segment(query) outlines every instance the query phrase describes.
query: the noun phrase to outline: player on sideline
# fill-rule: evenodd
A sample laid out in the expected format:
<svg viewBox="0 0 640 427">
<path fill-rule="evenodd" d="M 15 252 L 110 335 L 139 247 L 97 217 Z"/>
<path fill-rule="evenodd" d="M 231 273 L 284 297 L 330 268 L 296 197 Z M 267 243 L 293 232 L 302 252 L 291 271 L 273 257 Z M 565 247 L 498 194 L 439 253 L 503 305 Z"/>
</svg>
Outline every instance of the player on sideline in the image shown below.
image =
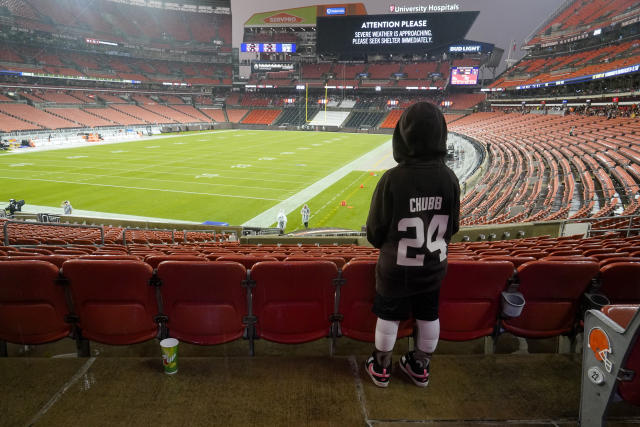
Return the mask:
<svg viewBox="0 0 640 427">
<path fill-rule="evenodd" d="M 310 214 L 310 210 L 307 204 L 304 204 L 304 205 L 301 210 L 302 222 L 305 227 L 305 229 L 308 229 L 308 226 Z"/>
<path fill-rule="evenodd" d="M 429 383 L 430 360 L 438 342 L 440 329 L 438 313 L 439 290 L 447 269 L 447 248 L 452 236 L 459 230 L 460 190 L 458 179 L 444 161 L 446 154 L 447 127 L 443 114 L 431 103 L 419 102 L 407 109 L 402 115 L 395 128 L 392 141 L 394 159 L 398 162 L 397 166 L 385 172 L 378 183 L 373 195 L 367 222 L 367 238 L 373 246 L 380 249 L 376 270 L 376 294 L 372 310 L 378 318 L 375 333 L 375 350 L 365 363 L 366 371 L 377 386 L 386 387 L 389 383 L 392 364 L 392 353 L 396 340 L 400 322 L 413 316 L 416 320 L 415 350 L 401 356 L 399 367 L 415 385 L 425 388 Z"/>
</svg>

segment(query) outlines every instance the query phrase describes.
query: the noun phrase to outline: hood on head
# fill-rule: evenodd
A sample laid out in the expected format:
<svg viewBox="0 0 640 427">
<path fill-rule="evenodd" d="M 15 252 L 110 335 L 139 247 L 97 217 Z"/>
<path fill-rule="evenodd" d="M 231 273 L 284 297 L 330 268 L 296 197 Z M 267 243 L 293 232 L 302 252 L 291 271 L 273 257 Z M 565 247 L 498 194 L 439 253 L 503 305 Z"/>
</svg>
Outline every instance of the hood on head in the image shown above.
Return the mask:
<svg viewBox="0 0 640 427">
<path fill-rule="evenodd" d="M 392 141 L 394 159 L 399 163 L 410 161 L 440 159 L 446 156 L 447 125 L 443 115 L 436 106 L 428 102 L 418 102 L 404 111 L 395 128 Z"/>
</svg>

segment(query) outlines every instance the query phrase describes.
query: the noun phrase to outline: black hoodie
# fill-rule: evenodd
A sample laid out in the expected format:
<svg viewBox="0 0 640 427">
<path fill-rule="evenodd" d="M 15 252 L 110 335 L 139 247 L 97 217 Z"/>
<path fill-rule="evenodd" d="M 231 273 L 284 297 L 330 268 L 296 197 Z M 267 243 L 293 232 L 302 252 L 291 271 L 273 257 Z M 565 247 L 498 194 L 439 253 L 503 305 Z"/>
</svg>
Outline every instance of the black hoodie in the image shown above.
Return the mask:
<svg viewBox="0 0 640 427">
<path fill-rule="evenodd" d="M 444 161 L 446 153 L 447 126 L 443 115 L 433 104 L 420 102 L 405 110 L 397 124 L 392 139 L 394 158 L 399 164 L 385 172 L 378 183 L 372 198 L 367 224 L 367 238 L 372 245 L 380 250 L 376 271 L 376 292 L 386 297 L 404 297 L 439 289 L 446 272 L 447 245 L 459 228 L 460 190 L 458 179 Z"/>
</svg>

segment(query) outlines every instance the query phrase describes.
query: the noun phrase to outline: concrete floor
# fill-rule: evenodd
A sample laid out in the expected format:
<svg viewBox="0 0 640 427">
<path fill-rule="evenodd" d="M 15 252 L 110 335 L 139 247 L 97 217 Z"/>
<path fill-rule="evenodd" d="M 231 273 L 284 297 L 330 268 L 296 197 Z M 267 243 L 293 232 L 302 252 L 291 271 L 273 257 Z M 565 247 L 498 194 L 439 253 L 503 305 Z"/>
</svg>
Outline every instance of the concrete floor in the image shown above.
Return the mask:
<svg viewBox="0 0 640 427">
<path fill-rule="evenodd" d="M 418 388 L 404 378 L 396 363 L 388 389 L 380 389 L 371 383 L 362 366 L 371 349 L 371 344 L 339 339 L 334 357 L 328 355 L 329 345 L 327 340 L 301 345 L 282 345 L 261 341 L 256 341 L 256 357 L 247 356 L 247 342 L 241 340 L 223 345 L 206 347 L 180 343 L 179 372 L 172 376 L 164 375 L 157 340 L 133 346 L 113 347 L 92 343 L 90 358 L 76 358 L 74 341 L 64 340 L 53 344 L 28 348 L 9 344 L 9 357 L 0 359 L 0 426 L 100 426 L 104 425 L 195 426 L 222 425 L 228 426 L 267 425 L 404 426 L 419 424 L 438 426 L 495 425 L 576 425 L 580 385 L 580 355 L 549 352 L 557 345 L 552 339 L 528 344 L 530 353 L 523 354 L 516 338 L 504 336 L 498 341 L 497 354 L 483 355 L 483 340 L 466 343 L 442 342 L 432 363 L 432 380 L 426 389 Z M 640 409 L 618 401 L 610 410 L 609 425 L 626 425 L 640 422 Z M 408 339 L 397 343 L 395 362 L 408 346 Z"/>
</svg>

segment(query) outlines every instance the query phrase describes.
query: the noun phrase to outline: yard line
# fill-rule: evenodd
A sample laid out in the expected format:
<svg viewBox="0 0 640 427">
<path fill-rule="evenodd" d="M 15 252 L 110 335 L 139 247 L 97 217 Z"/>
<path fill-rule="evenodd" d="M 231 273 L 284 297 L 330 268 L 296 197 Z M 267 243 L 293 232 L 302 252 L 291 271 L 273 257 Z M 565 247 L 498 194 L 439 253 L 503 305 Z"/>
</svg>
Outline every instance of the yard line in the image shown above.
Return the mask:
<svg viewBox="0 0 640 427">
<path fill-rule="evenodd" d="M 252 181 L 259 181 L 289 183 L 290 180 L 284 181 L 262 180 L 247 178 L 242 178 L 218 176 L 211 182 L 207 182 L 208 178 L 204 178 L 198 181 L 185 181 L 147 177 L 134 179 L 141 179 L 148 181 L 170 183 L 192 185 L 202 185 L 226 187 L 234 187 L 246 189 L 269 190 L 287 192 L 292 191 L 287 188 L 278 188 L 262 186 L 252 186 L 237 184 L 227 184 L 215 181 L 220 179 L 236 181 L 239 179 L 244 179 Z M 101 174 L 77 172 L 63 171 L 65 176 L 76 175 L 76 179 L 80 180 L 89 179 L 111 178 L 120 179 L 132 179 L 131 177 L 123 176 L 116 174 Z M 29 176 L 33 177 L 37 176 L 42 178 L 53 175 L 56 176 L 55 171 L 48 171 L 37 174 L 30 174 Z M 130 170 L 127 172 L 133 172 L 136 170 Z M 14 176 L 15 179 L 20 176 Z M 86 183 L 86 181 L 81 182 Z"/>
<path fill-rule="evenodd" d="M 374 159 L 378 159 L 386 155 L 392 147 L 390 140 L 374 149 L 337 170 L 283 201 L 242 224 L 243 226 L 268 227 L 275 222 L 276 215 L 281 208 L 286 212 L 290 212 L 297 207 L 315 196 L 329 187 L 352 171 L 361 168 L 365 164 L 371 164 Z"/>
<path fill-rule="evenodd" d="M 243 196 L 231 194 L 196 192 L 179 190 L 163 189 L 128 186 L 123 186 L 107 184 L 90 183 L 58 180 L 54 180 L 34 178 L 18 178 L 21 180 L 61 183 L 79 185 L 83 185 L 103 187 L 117 188 L 137 190 L 154 191 L 171 193 L 190 194 L 196 195 L 215 196 L 235 198 L 260 200 L 277 201 L 281 203 L 282 199 L 267 198 L 250 196 Z M 16 176 L 0 176 L 3 179 L 16 179 Z"/>
</svg>

